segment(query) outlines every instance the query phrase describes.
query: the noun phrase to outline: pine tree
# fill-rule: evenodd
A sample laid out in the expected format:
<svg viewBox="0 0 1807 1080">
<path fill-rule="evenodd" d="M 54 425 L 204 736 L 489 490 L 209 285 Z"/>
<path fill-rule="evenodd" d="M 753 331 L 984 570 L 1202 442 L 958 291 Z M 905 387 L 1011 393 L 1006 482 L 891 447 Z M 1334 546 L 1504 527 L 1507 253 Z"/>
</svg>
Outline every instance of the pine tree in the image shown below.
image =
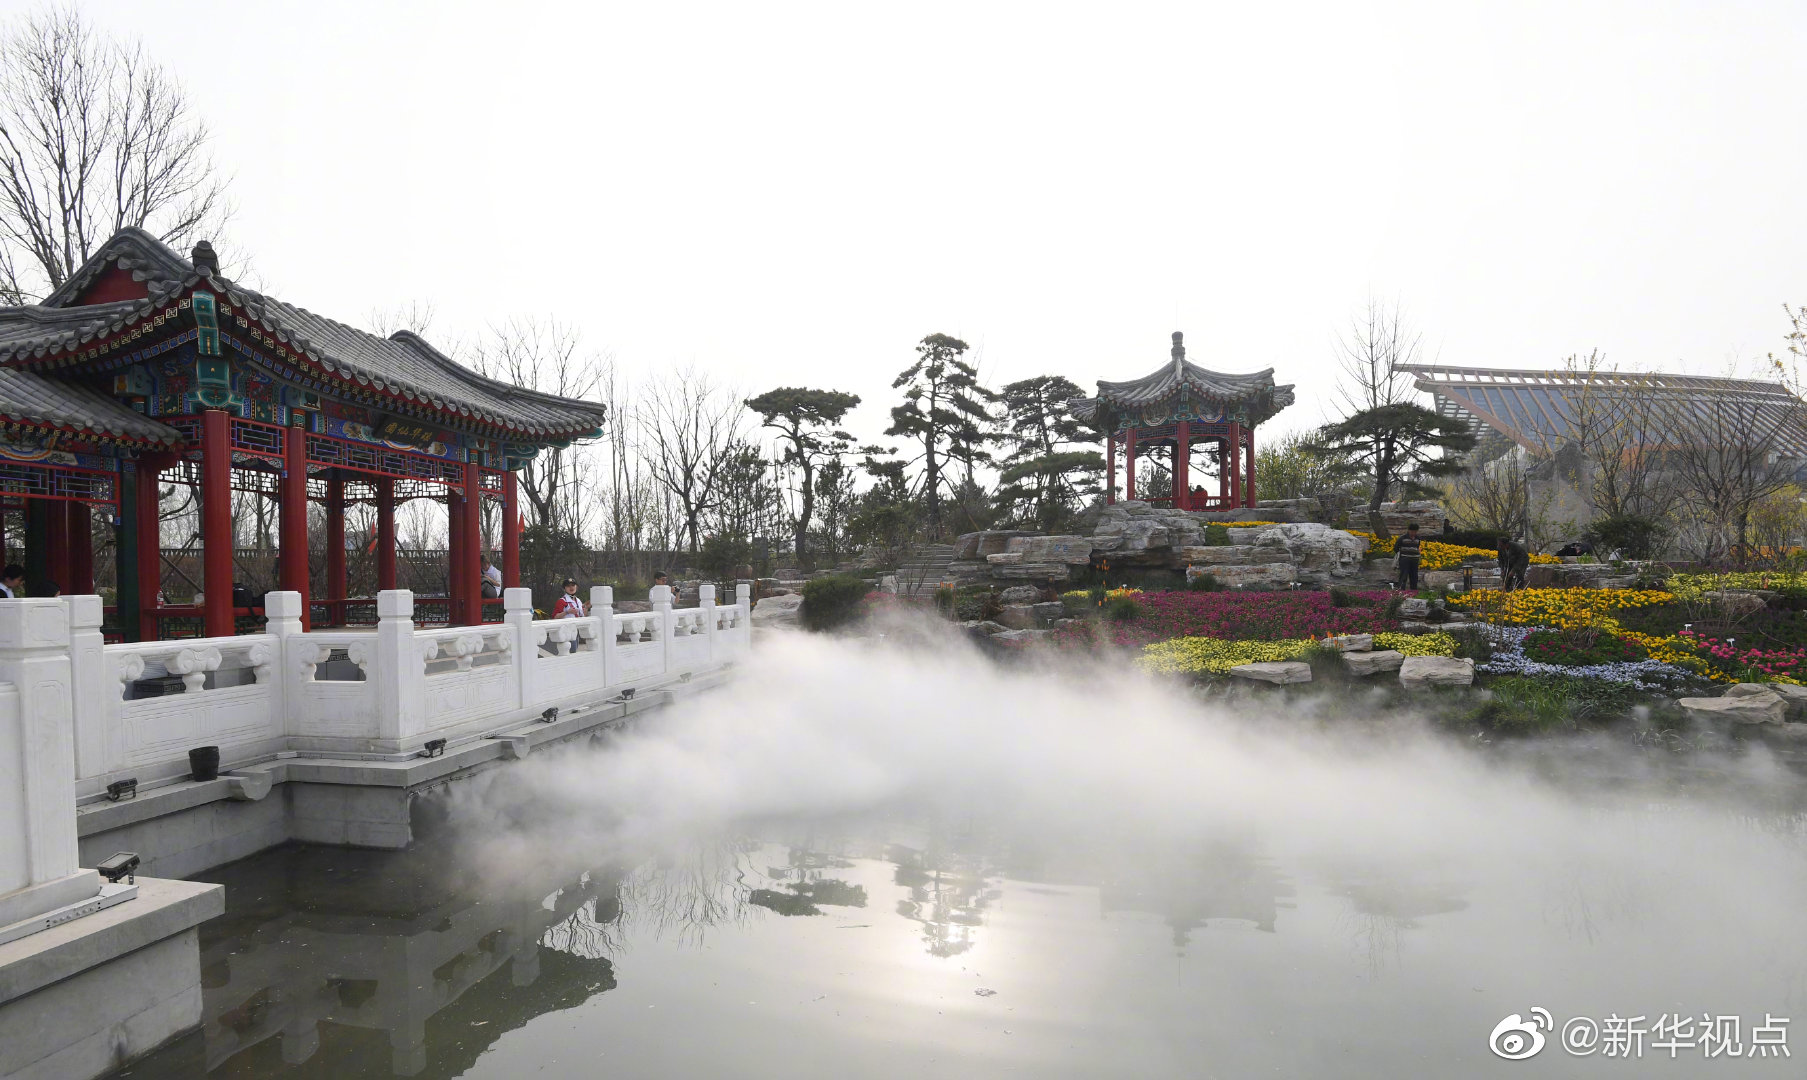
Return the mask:
<svg viewBox="0 0 1807 1080">
<path fill-rule="evenodd" d="M 884 434 L 908 438 L 921 445 L 921 453 L 916 459 L 922 463 L 922 489 L 930 531 L 939 533 L 942 522 L 942 492 L 954 486 L 946 474 L 949 461 L 963 463 L 969 476 L 974 465 L 989 460 L 982 447 L 990 420 L 986 405 L 995 396 L 978 384 L 977 369 L 963 358 L 968 348 L 967 343 L 939 332 L 924 338 L 917 347 L 918 359 L 895 379 L 892 388 L 905 388 L 904 402 L 891 410 L 892 424 Z"/>
<path fill-rule="evenodd" d="M 818 491 L 814 480 L 819 467 L 837 461 L 851 448 L 853 436 L 835 428 L 861 399 L 850 393 L 785 386 L 744 401 L 747 407 L 760 415 L 764 426 L 778 430 L 786 444 L 781 461 L 800 470 L 799 511 L 794 524 L 795 553 L 801 566 L 809 566 L 807 535 L 813 519 Z"/>
<path fill-rule="evenodd" d="M 1078 386 L 1062 376 L 1044 375 L 1008 384 L 998 394 L 1004 409 L 1002 441 L 1012 448 L 1001 464 L 999 500 L 1018 520 L 1050 533 L 1059 531 L 1062 522 L 1085 498 L 1098 494 L 1104 458 L 1097 450 L 1085 448 L 1085 444 L 1097 445 L 1101 438 L 1074 417 L 1069 403 L 1085 396 Z"/>
</svg>

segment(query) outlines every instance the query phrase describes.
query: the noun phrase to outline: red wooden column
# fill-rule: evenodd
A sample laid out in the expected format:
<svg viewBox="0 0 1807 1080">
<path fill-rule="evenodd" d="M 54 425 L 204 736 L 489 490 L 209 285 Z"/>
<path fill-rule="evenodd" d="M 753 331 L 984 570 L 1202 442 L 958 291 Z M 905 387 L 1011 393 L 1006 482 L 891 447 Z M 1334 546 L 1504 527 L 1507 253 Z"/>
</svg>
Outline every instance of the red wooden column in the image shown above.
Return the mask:
<svg viewBox="0 0 1807 1080">
<path fill-rule="evenodd" d="M 1173 472 L 1176 490 L 1175 507 L 1182 510 L 1191 509 L 1190 483 L 1189 479 L 1190 455 L 1189 421 L 1179 421 L 1177 425 L 1176 444 Z"/>
<path fill-rule="evenodd" d="M 232 606 L 234 528 L 231 515 L 231 452 L 228 414 L 222 410 L 210 409 L 202 413 L 202 476 L 201 487 L 203 555 L 204 633 L 208 637 L 230 636 L 235 633 Z"/>
<path fill-rule="evenodd" d="M 1135 441 L 1136 430 L 1133 426 L 1126 430 L 1125 443 L 1126 499 L 1132 501 L 1136 499 L 1135 467 L 1134 463 L 1135 455 Z"/>
<path fill-rule="evenodd" d="M 394 481 L 388 477 L 380 477 L 376 482 L 377 520 L 375 544 L 376 550 L 377 586 L 379 590 L 392 590 L 396 588 L 396 547 Z"/>
<path fill-rule="evenodd" d="M 144 454 L 139 457 L 135 505 L 121 511 L 135 513 L 138 540 L 136 569 L 140 600 L 139 641 L 158 641 L 159 629 L 156 611 L 160 605 L 158 597 L 161 589 L 160 476 L 171 458 L 162 454 Z"/>
<path fill-rule="evenodd" d="M 503 510 L 501 566 L 504 588 L 518 588 L 520 584 L 520 543 L 522 530 L 519 503 L 518 482 L 516 474 L 511 470 L 503 472 Z"/>
<path fill-rule="evenodd" d="M 462 558 L 457 570 L 464 602 L 465 619 L 460 625 L 475 625 L 481 623 L 480 556 L 482 544 L 480 502 L 481 498 L 480 467 L 477 461 L 468 459 L 463 468 L 462 514 L 460 525 L 463 535 L 460 547 Z"/>
<path fill-rule="evenodd" d="M 94 571 L 92 537 L 92 512 L 87 503 L 70 501 L 67 505 L 68 558 L 68 581 L 58 580 L 65 595 L 89 595 L 94 593 Z"/>
<path fill-rule="evenodd" d="M 462 578 L 464 532 L 463 528 L 464 506 L 461 493 L 457 488 L 447 487 L 446 494 L 448 517 L 447 594 L 449 600 L 448 625 L 461 625 L 464 595 L 460 585 Z"/>
<path fill-rule="evenodd" d="M 1255 483 L 1255 449 L 1254 440 L 1255 430 L 1251 427 L 1246 433 L 1247 449 L 1245 496 L 1245 507 L 1252 509 L 1256 507 L 1257 501 Z"/>
<path fill-rule="evenodd" d="M 1227 440 L 1219 440 L 1217 446 L 1218 471 L 1219 477 L 1218 508 L 1228 508 L 1230 473 Z"/>
<path fill-rule="evenodd" d="M 328 480 L 325 508 L 326 578 L 325 598 L 329 600 L 343 600 L 348 594 L 348 582 L 345 539 L 345 499 L 343 478 L 335 472 Z"/>
<path fill-rule="evenodd" d="M 72 504 L 60 499 L 44 500 L 47 521 L 46 534 L 46 575 L 65 594 L 71 593 L 71 574 L 69 512 Z"/>
<path fill-rule="evenodd" d="M 1229 453 L 1229 467 L 1228 472 L 1230 485 L 1228 505 L 1233 508 L 1242 506 L 1241 479 L 1241 451 L 1242 433 L 1240 424 L 1232 422 L 1230 426 Z"/>
<path fill-rule="evenodd" d="M 1114 433 L 1107 434 L 1107 450 L 1106 454 L 1107 474 L 1106 505 L 1114 504 L 1116 500 L 1116 442 Z"/>
<path fill-rule="evenodd" d="M 303 628 L 310 629 L 311 615 L 309 600 L 309 542 L 307 526 L 307 507 L 306 428 L 292 423 L 284 432 L 284 465 L 280 487 L 280 531 L 279 576 L 281 589 L 300 593 Z M 212 584 L 207 589 L 211 598 Z"/>
</svg>

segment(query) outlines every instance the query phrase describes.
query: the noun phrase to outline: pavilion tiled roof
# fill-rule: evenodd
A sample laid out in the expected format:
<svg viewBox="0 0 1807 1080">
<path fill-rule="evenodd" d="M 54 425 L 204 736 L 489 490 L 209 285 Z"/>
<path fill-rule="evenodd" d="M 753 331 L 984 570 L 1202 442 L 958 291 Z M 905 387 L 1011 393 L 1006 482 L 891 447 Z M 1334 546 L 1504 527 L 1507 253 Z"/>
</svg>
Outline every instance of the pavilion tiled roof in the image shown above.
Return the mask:
<svg viewBox="0 0 1807 1080">
<path fill-rule="evenodd" d="M 1142 378 L 1122 382 L 1098 381 L 1096 397 L 1077 399 L 1070 404 L 1077 420 L 1093 424 L 1107 412 L 1133 412 L 1177 398 L 1183 390 L 1190 400 L 1225 404 L 1246 403 L 1251 407 L 1250 423 L 1260 423 L 1295 401 L 1293 385 L 1275 385 L 1272 368 L 1246 374 L 1221 373 L 1205 369 L 1186 360 L 1181 334 L 1175 332 L 1170 363 Z"/>
<path fill-rule="evenodd" d="M 55 428 L 107 440 L 139 444 L 174 445 L 182 441 L 181 434 L 169 426 L 137 412 L 106 395 L 75 382 L 50 378 L 18 368 L 0 368 L 0 419 L 40 427 Z"/>
<path fill-rule="evenodd" d="M 483 377 L 452 360 L 417 335 L 403 330 L 385 339 L 249 289 L 195 264 L 141 229 L 122 229 L 39 307 L 0 308 L 0 364 L 19 365 L 62 353 L 151 313 L 171 297 L 207 280 L 234 309 L 261 323 L 270 334 L 330 376 L 345 383 L 528 436 L 559 438 L 580 437 L 600 429 L 606 416 L 603 404 L 557 397 Z M 150 299 L 70 307 L 93 281 L 114 264 L 128 271 L 150 291 Z"/>
</svg>

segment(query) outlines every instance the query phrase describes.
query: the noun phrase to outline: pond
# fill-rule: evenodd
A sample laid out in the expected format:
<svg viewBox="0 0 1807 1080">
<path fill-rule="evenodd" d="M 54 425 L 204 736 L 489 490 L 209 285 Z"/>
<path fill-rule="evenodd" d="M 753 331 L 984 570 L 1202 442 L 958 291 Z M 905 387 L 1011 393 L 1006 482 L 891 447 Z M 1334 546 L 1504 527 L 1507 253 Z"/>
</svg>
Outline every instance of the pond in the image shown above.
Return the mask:
<svg viewBox="0 0 1807 1080">
<path fill-rule="evenodd" d="M 767 652 L 736 686 L 603 742 L 541 756 L 425 796 L 417 807 L 417 843 L 402 853 L 287 846 L 198 876 L 227 884 L 227 913 L 201 929 L 205 1030 L 120 1074 L 136 1077 L 1063 1077 L 1799 1075 L 1795 1029 L 1807 1004 L 1807 803 L 1798 774 L 1760 752 L 1705 756 L 1582 741 L 1482 747 L 1449 744 L 1411 715 L 1356 719 L 1358 701 L 1294 698 L 1233 713 L 1109 671 L 998 671 L 972 655 L 810 641 Z"/>
</svg>

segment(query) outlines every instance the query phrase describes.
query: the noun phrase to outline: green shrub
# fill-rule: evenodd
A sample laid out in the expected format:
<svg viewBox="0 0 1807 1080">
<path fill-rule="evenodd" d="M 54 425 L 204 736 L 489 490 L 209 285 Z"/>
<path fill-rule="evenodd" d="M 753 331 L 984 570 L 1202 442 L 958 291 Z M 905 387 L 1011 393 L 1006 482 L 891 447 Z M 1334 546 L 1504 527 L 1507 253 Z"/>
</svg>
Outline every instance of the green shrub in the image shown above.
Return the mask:
<svg viewBox="0 0 1807 1080">
<path fill-rule="evenodd" d="M 1105 612 L 1112 621 L 1123 622 L 1131 620 L 1141 614 L 1142 606 L 1133 596 L 1118 596 L 1109 598 L 1105 605 Z"/>
<path fill-rule="evenodd" d="M 1473 721 L 1501 731 L 1545 731 L 1558 727 L 1572 727 L 1583 721 L 1597 721 L 1625 715 L 1636 702 L 1637 692 L 1626 684 L 1568 676 L 1512 676 L 1493 680 L 1488 684 L 1493 696 L 1470 716 Z"/>
<path fill-rule="evenodd" d="M 1221 591 L 1223 587 L 1214 574 L 1208 573 L 1202 573 L 1188 579 L 1186 587 L 1189 591 L 1200 592 L 1210 592 Z"/>
<path fill-rule="evenodd" d="M 1331 607 L 1342 608 L 1357 606 L 1355 599 L 1346 587 L 1338 585 L 1330 587 L 1328 591 Z"/>
<path fill-rule="evenodd" d="M 806 628 L 816 631 L 828 630 L 851 621 L 859 612 L 869 588 L 863 579 L 853 575 L 837 574 L 813 579 L 804 584 L 802 593 L 804 598 L 800 611 L 801 618 Z"/>
<path fill-rule="evenodd" d="M 1484 630 L 1475 626 L 1463 626 L 1444 631 L 1457 643 L 1453 655 L 1458 658 L 1474 659 L 1478 665 L 1492 658 L 1493 642 Z"/>
<path fill-rule="evenodd" d="M 1202 542 L 1204 546 L 1231 546 L 1231 540 L 1229 530 L 1225 525 L 1213 523 L 1205 526 L 1202 532 Z"/>
<path fill-rule="evenodd" d="M 989 618 L 994 614 L 993 607 L 986 596 L 964 596 L 957 599 L 954 606 L 954 617 L 960 621 L 981 621 Z"/>
<path fill-rule="evenodd" d="M 1622 514 L 1599 519 L 1589 524 L 1582 535 L 1597 551 L 1608 552 L 1616 549 L 1629 559 L 1653 559 L 1662 548 L 1668 535 L 1668 529 L 1663 523 L 1654 519 L 1632 514 Z"/>
</svg>

